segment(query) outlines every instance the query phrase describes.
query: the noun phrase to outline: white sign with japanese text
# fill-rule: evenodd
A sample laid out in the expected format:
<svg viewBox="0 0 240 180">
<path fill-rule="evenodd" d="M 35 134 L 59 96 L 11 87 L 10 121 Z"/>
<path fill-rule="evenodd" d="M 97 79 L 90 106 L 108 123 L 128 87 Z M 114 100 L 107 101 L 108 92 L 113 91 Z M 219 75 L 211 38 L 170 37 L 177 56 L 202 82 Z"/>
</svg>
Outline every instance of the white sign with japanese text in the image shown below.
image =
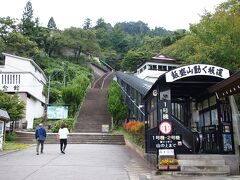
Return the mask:
<svg viewBox="0 0 240 180">
<path fill-rule="evenodd" d="M 159 149 L 159 155 L 164 156 L 169 156 L 174 155 L 174 149 Z"/>
<path fill-rule="evenodd" d="M 231 76 L 230 75 L 229 70 L 228 70 L 224 68 L 212 65 L 202 64 L 192 64 L 194 65 L 189 65 L 180 67 L 166 73 L 166 82 L 173 82 L 179 79 L 187 77 L 200 75 L 207 76 L 213 76 L 218 77 L 224 79 L 226 79 Z"/>
</svg>

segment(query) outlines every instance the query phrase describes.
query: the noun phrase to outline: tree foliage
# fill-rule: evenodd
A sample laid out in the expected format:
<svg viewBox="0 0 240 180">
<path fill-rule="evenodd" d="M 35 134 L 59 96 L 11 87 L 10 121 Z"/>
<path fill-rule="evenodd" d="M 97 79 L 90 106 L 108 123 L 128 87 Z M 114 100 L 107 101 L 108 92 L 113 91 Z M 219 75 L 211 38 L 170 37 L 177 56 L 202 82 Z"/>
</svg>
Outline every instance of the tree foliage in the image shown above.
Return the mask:
<svg viewBox="0 0 240 180">
<path fill-rule="evenodd" d="M 229 69 L 236 70 L 240 69 L 240 50 L 239 52 L 240 44 L 240 2 L 236 0 L 230 0 L 224 3 L 223 3 L 216 8 L 216 12 L 212 14 L 208 12 L 202 15 L 200 23 L 191 26 L 189 34 L 166 49 L 162 50 L 163 53 L 181 59 L 183 63 L 206 63 L 218 65 Z"/>
<path fill-rule="evenodd" d="M 122 62 L 122 67 L 126 70 L 131 71 L 129 72 L 134 72 L 139 65 L 147 59 L 147 55 L 142 52 L 138 51 L 128 51 L 128 52 L 125 57 L 123 61 Z"/>
<path fill-rule="evenodd" d="M 117 81 L 112 81 L 110 88 L 108 90 L 108 111 L 112 114 L 114 127 L 119 127 L 124 121 L 124 120 L 127 116 L 128 111 L 127 107 L 123 102 L 122 92 L 121 92 L 120 88 L 116 82 Z"/>
<path fill-rule="evenodd" d="M 13 121 L 18 120 L 22 118 L 24 114 L 25 106 L 24 102 L 21 101 L 17 95 L 12 95 L 5 93 L 2 91 L 0 91 L 0 109 L 7 111 L 9 115 L 11 120 Z"/>
<path fill-rule="evenodd" d="M 57 27 L 53 17 L 51 17 L 48 22 L 47 28 L 48 26 L 48 28 L 53 30 L 57 30 Z"/>
<path fill-rule="evenodd" d="M 65 104 L 70 105 L 69 112 L 70 116 L 73 118 L 78 109 L 80 104 L 82 101 L 85 95 L 87 88 L 88 87 L 90 83 L 90 79 L 86 76 L 82 75 L 83 76 L 77 76 L 67 87 L 63 89 L 62 93 L 62 97 Z"/>
</svg>

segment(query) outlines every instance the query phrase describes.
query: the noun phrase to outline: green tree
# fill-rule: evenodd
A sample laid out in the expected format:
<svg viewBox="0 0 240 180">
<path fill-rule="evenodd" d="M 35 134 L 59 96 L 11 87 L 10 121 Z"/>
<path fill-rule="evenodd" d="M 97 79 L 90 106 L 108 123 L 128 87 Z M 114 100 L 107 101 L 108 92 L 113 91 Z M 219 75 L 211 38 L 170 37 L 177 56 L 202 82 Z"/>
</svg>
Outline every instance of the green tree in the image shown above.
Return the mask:
<svg viewBox="0 0 240 180">
<path fill-rule="evenodd" d="M 51 57 L 54 55 L 52 54 L 57 54 L 59 49 L 60 49 L 61 45 L 61 38 L 62 36 L 60 31 L 55 30 L 51 30 L 49 33 L 49 35 L 46 39 L 45 48 L 45 52 L 49 55 L 47 56 Z"/>
<path fill-rule="evenodd" d="M 123 69 L 130 71 L 132 71 L 132 72 L 136 70 L 136 69 L 143 61 L 147 59 L 147 55 L 142 52 L 136 51 L 128 51 L 128 52 L 124 58 L 122 62 L 122 65 Z"/>
<path fill-rule="evenodd" d="M 112 82 L 108 90 L 108 111 L 112 114 L 114 127 L 116 128 L 120 126 L 121 126 L 124 121 L 124 120 L 127 116 L 128 110 L 127 106 L 123 103 L 123 99 L 121 90 L 116 81 L 112 81 Z"/>
<path fill-rule="evenodd" d="M 83 29 L 90 29 L 92 25 L 91 24 L 91 20 L 92 19 L 88 18 L 86 19 L 85 19 L 83 27 Z"/>
<path fill-rule="evenodd" d="M 6 41 L 6 38 L 9 34 L 10 33 L 17 30 L 16 20 L 9 17 L 3 17 L 1 18 L 0 16 L 0 37 L 6 44 L 7 39 Z"/>
<path fill-rule="evenodd" d="M 82 53 L 90 55 L 97 54 L 98 54 L 100 49 L 98 44 L 96 38 L 94 31 L 90 30 L 91 29 L 85 30 L 78 28 L 72 27 L 68 29 L 65 29 L 61 37 L 61 40 L 60 40 L 63 47 L 67 47 L 74 50 L 74 51 L 76 62 L 79 62 L 79 58 L 81 54 Z"/>
<path fill-rule="evenodd" d="M 90 82 L 90 80 L 87 76 L 83 74 L 82 76 L 77 76 L 67 87 L 63 89 L 62 94 L 62 96 L 64 103 L 70 105 L 69 111 L 70 117 L 74 117 L 74 116 L 78 109 L 80 104 L 85 96 L 86 90 Z"/>
<path fill-rule="evenodd" d="M 5 93 L 2 91 L 0 91 L 0 109 L 2 109 L 8 112 L 9 115 L 11 120 L 14 121 L 18 120 L 22 118 L 24 114 L 25 106 L 24 102 L 21 101 L 17 95 L 12 95 Z"/>
<path fill-rule="evenodd" d="M 121 53 L 126 53 L 129 49 L 129 39 L 127 33 L 124 32 L 121 28 L 116 26 L 117 27 L 114 27 L 112 34 L 112 44 L 115 51 L 116 49 L 116 52 Z"/>
<path fill-rule="evenodd" d="M 36 43 L 32 41 L 26 36 L 25 36 L 18 32 L 14 32 L 13 30 L 6 38 L 5 48 L 4 50 L 5 52 L 14 54 L 25 57 L 30 57 L 30 58 L 34 57 L 40 53 L 40 51 Z"/>
<path fill-rule="evenodd" d="M 115 28 L 119 28 L 122 29 L 122 30 L 130 35 L 137 35 L 142 36 L 147 34 L 151 31 L 150 30 L 147 24 L 141 21 L 137 21 L 139 22 L 125 22 L 117 23 L 115 26 Z"/>
<path fill-rule="evenodd" d="M 106 30 L 109 29 L 106 27 L 108 27 L 103 18 L 99 18 L 96 22 L 96 27 L 95 25 L 94 29 L 102 28 Z"/>
<path fill-rule="evenodd" d="M 47 27 L 52 30 L 57 30 L 57 27 L 53 17 L 51 17 L 48 22 L 48 23 Z"/>
<path fill-rule="evenodd" d="M 235 70 L 239 70 L 240 66 L 240 50 L 239 52 L 240 44 L 240 2 L 236 0 L 230 0 L 226 2 L 221 4 L 216 8 L 216 12 L 212 14 L 212 13 L 207 12 L 203 15 L 202 15 L 200 23 L 191 25 L 189 34 L 181 39 L 176 41 L 176 43 L 167 48 L 162 51 L 163 53 L 174 57 L 178 59 L 182 59 L 182 63 L 205 63 L 218 65 L 230 69 Z"/>
<path fill-rule="evenodd" d="M 20 28 L 23 35 L 26 35 L 30 37 L 30 38 L 35 35 L 34 34 L 35 23 L 33 19 L 33 11 L 32 4 L 29 0 L 26 4 L 25 8 L 24 9 L 21 21 Z"/>
</svg>

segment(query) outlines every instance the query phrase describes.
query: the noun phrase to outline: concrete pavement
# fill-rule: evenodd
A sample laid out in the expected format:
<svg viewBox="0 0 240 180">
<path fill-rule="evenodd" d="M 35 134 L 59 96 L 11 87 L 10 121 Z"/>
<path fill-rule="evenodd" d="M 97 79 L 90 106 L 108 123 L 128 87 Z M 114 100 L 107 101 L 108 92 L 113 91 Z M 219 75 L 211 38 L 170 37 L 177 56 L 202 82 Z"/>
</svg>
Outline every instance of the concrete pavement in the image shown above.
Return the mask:
<svg viewBox="0 0 240 180">
<path fill-rule="evenodd" d="M 161 175 L 154 175 L 155 170 L 148 165 L 137 153 L 128 148 L 128 146 L 120 145 L 78 144 L 68 144 L 66 151 L 66 154 L 61 154 L 59 148 L 59 144 L 45 144 L 44 154 L 36 155 L 35 145 L 27 149 L 9 153 L 0 153 L 0 180 L 41 180 L 45 179 L 50 180 L 151 180 L 218 180 L 240 180 L 240 176 L 215 176 L 217 177 L 209 176 L 183 176 Z"/>
<path fill-rule="evenodd" d="M 147 176 L 151 174 L 151 170 L 143 160 L 126 146 L 120 145 L 111 145 L 77 144 L 69 144 L 66 150 L 66 154 L 61 154 L 59 148 L 59 144 L 45 144 L 44 153 L 39 155 L 36 155 L 35 145 L 27 149 L 10 153 L 5 155 L 0 156 L 0 180 L 41 180 L 45 179 L 52 180 L 138 180 L 140 175 Z"/>
</svg>

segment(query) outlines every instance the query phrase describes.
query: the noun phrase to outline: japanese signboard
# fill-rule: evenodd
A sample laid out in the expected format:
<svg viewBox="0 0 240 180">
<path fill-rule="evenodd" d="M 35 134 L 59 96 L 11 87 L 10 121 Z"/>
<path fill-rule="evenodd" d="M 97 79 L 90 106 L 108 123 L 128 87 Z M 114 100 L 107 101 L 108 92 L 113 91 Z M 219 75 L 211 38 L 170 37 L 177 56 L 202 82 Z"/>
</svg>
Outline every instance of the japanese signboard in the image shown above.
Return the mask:
<svg viewBox="0 0 240 180">
<path fill-rule="evenodd" d="M 63 119 L 68 118 L 68 106 L 48 106 L 47 109 L 47 118 L 50 119 Z"/>
<path fill-rule="evenodd" d="M 174 149 L 159 149 L 159 155 L 163 156 L 167 156 L 174 155 Z"/>
<path fill-rule="evenodd" d="M 183 66 L 175 69 L 166 73 L 166 82 L 173 82 L 179 79 L 187 77 L 200 75 L 209 76 L 213 76 L 221 78 L 226 79 L 230 76 L 229 70 L 228 70 L 224 68 L 212 65 L 202 64 L 192 64 L 194 65 Z"/>
<path fill-rule="evenodd" d="M 159 135 L 155 136 L 152 136 L 152 138 L 155 143 L 157 149 L 174 149 L 178 146 L 182 146 L 182 140 L 181 135 Z"/>
</svg>

